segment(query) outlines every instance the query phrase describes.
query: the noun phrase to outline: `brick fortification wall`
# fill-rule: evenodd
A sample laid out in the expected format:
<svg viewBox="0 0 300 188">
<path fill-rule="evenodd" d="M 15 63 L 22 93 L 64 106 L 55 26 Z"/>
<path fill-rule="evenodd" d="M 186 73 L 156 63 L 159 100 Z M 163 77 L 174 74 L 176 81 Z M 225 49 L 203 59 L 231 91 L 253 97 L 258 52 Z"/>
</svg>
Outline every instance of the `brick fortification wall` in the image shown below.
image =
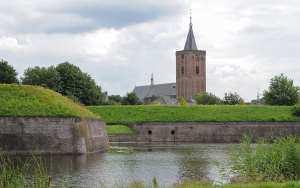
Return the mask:
<svg viewBox="0 0 300 188">
<path fill-rule="evenodd" d="M 34 117 L 27 118 L 19 117 L 15 118 L 9 117 L 2 117 L 0 120 L 0 151 L 8 153 L 25 154 L 37 153 L 38 154 L 82 154 L 92 152 L 96 152 L 105 151 L 108 146 L 108 140 L 105 128 L 105 123 L 99 120 L 72 118 L 48 118 Z"/>
<path fill-rule="evenodd" d="M 293 135 L 300 136 L 300 122 L 268 122 L 264 123 L 256 122 L 240 122 L 238 123 L 147 123 L 136 125 L 134 125 L 131 127 L 137 130 L 137 135 L 133 136 L 124 135 L 114 136 L 110 136 L 110 141 L 117 142 L 182 142 L 205 143 L 236 143 L 241 142 L 243 135 L 247 134 L 251 136 L 255 142 L 258 138 L 272 139 L 284 136 Z"/>
</svg>

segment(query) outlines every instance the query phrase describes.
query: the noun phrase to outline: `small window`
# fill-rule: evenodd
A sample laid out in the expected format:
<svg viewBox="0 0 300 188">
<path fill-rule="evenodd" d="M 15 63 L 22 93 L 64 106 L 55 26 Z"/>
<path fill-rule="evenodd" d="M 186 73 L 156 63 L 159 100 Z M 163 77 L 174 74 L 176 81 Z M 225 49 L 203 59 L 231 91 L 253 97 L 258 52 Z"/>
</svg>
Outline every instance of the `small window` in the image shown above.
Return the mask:
<svg viewBox="0 0 300 188">
<path fill-rule="evenodd" d="M 175 130 L 172 130 L 171 133 L 171 135 L 174 135 L 175 134 Z"/>
<path fill-rule="evenodd" d="M 150 130 L 148 130 L 148 135 L 152 135 L 152 131 Z"/>
<path fill-rule="evenodd" d="M 181 69 L 181 73 L 183 76 L 184 72 L 184 67 L 182 65 Z"/>
<path fill-rule="evenodd" d="M 196 66 L 196 74 L 199 74 L 199 66 Z"/>
</svg>

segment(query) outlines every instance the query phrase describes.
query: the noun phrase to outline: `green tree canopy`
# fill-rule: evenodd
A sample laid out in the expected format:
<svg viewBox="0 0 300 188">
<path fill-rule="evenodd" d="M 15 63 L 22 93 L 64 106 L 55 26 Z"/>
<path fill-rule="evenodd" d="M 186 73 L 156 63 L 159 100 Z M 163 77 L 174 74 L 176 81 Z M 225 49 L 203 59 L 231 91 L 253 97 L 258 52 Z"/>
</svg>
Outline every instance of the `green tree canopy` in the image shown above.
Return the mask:
<svg viewBox="0 0 300 188">
<path fill-rule="evenodd" d="M 14 83 L 18 83 L 17 74 L 15 70 L 12 66 L 8 64 L 8 62 L 2 59 L 1 61 L 0 59 L 0 83 L 10 84 Z"/>
<path fill-rule="evenodd" d="M 131 92 L 132 93 L 127 93 L 127 94 L 124 98 L 123 96 L 122 103 L 124 105 L 137 105 L 142 103 L 139 101 L 139 99 L 135 93 Z"/>
<path fill-rule="evenodd" d="M 119 95 L 110 95 L 112 96 L 108 96 L 108 104 L 114 104 L 112 105 L 117 104 L 121 104 L 122 102 L 122 97 Z"/>
<path fill-rule="evenodd" d="M 82 103 L 86 105 L 98 105 L 104 103 L 104 96 L 101 91 L 101 87 L 97 85 L 93 79 L 87 73 L 83 73 L 80 68 L 67 62 L 59 64 L 55 67 L 52 66 L 47 68 L 42 67 L 42 68 L 38 67 L 30 68 L 26 70 L 22 79 L 23 84 L 38 85 L 47 87 L 56 91 L 62 94 Z"/>
<path fill-rule="evenodd" d="M 49 68 L 35 66 L 37 67 L 25 69 L 24 76 L 22 79 L 22 83 L 28 85 L 39 85 L 45 87 L 46 87 L 55 91 L 59 91 L 60 74 L 59 73 L 55 68 L 54 66 L 48 67 Z"/>
<path fill-rule="evenodd" d="M 203 92 L 204 93 L 200 93 L 195 96 L 195 101 L 196 99 L 197 104 L 207 105 L 211 105 L 220 104 L 222 102 L 220 98 L 211 93 Z"/>
<path fill-rule="evenodd" d="M 269 90 L 264 92 L 264 99 L 266 103 L 266 104 L 273 105 L 294 105 L 298 102 L 299 98 L 299 87 L 294 86 L 293 81 L 284 75 L 282 73 L 281 75 L 273 77 L 270 83 Z"/>
<path fill-rule="evenodd" d="M 244 101 L 237 93 L 233 93 L 229 92 L 230 93 L 225 93 L 225 95 L 223 101 L 224 104 L 229 105 L 243 104 L 244 102 Z"/>
</svg>

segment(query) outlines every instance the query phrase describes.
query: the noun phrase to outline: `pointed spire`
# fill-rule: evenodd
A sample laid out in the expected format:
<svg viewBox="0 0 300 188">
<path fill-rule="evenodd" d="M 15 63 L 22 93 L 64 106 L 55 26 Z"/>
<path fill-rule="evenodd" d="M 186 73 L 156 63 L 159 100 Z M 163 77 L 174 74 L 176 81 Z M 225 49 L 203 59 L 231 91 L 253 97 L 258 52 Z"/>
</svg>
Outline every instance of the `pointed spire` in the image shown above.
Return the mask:
<svg viewBox="0 0 300 188">
<path fill-rule="evenodd" d="M 155 85 L 154 84 L 154 77 L 152 72 L 151 77 L 151 86 Z"/>
<path fill-rule="evenodd" d="M 189 30 L 186 41 L 185 45 L 184 50 L 198 50 L 197 47 L 194 35 L 192 25 L 193 27 L 192 20 L 192 14 L 190 9 L 190 19 Z"/>
</svg>

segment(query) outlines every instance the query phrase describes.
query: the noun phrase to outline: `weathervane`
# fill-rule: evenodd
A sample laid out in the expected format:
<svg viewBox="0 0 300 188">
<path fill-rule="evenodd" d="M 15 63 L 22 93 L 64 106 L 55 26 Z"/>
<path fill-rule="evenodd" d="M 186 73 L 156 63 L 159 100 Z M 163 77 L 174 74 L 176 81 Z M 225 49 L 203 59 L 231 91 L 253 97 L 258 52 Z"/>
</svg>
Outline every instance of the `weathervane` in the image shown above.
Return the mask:
<svg viewBox="0 0 300 188">
<path fill-rule="evenodd" d="M 192 11 L 191 7 L 189 12 L 190 16 L 190 25 L 192 25 Z"/>
</svg>

